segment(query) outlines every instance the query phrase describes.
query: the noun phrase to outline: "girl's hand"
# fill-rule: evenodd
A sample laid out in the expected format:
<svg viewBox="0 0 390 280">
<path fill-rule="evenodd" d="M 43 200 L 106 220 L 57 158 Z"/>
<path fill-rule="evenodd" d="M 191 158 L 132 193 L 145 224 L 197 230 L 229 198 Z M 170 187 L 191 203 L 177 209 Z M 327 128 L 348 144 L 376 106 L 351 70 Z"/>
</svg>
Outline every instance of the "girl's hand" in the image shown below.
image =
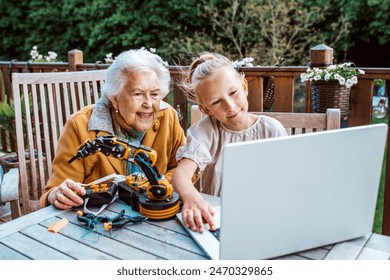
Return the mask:
<svg viewBox="0 0 390 280">
<path fill-rule="evenodd" d="M 198 197 L 184 202 L 182 210 L 182 215 L 185 225 L 193 231 L 203 233 L 204 229 L 204 223 L 208 224 L 212 231 L 216 230 L 213 218 L 215 214 L 212 206 L 199 195 Z"/>
</svg>

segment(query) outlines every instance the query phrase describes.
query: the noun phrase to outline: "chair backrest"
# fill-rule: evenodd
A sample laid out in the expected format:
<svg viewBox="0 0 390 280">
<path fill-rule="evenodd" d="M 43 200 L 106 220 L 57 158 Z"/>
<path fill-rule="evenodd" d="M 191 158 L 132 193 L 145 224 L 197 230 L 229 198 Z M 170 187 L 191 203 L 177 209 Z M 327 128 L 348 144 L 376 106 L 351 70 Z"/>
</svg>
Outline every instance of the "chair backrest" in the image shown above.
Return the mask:
<svg viewBox="0 0 390 280">
<path fill-rule="evenodd" d="M 30 213 L 30 200 L 38 200 L 40 196 L 48 178 L 51 174 L 52 161 L 57 147 L 57 141 L 64 125 L 70 115 L 87 105 L 95 103 L 100 96 L 100 90 L 106 75 L 106 70 L 97 70 L 93 71 L 58 72 L 44 73 L 12 73 L 12 82 L 15 113 L 17 148 L 20 176 L 20 183 L 22 206 L 22 214 Z"/>
<path fill-rule="evenodd" d="M 295 113 L 273 112 L 252 112 L 256 114 L 260 114 L 272 117 L 280 121 L 287 131 L 289 135 L 299 134 L 340 128 L 340 109 L 327 109 L 326 113 Z M 197 105 L 193 105 L 191 109 L 191 125 L 192 125 L 206 115 L 202 113 Z"/>
</svg>

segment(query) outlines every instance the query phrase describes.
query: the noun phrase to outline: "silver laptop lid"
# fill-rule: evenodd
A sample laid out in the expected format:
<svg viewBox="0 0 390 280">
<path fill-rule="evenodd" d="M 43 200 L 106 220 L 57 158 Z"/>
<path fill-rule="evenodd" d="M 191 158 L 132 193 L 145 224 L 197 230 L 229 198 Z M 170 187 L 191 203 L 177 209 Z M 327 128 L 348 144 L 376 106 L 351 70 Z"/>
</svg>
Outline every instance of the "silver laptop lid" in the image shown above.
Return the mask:
<svg viewBox="0 0 390 280">
<path fill-rule="evenodd" d="M 379 124 L 277 138 L 224 145 L 223 173 L 222 214 L 221 220 L 220 255 L 221 259 L 266 259 L 362 236 L 371 232 L 373 223 L 387 132 L 387 125 Z"/>
</svg>

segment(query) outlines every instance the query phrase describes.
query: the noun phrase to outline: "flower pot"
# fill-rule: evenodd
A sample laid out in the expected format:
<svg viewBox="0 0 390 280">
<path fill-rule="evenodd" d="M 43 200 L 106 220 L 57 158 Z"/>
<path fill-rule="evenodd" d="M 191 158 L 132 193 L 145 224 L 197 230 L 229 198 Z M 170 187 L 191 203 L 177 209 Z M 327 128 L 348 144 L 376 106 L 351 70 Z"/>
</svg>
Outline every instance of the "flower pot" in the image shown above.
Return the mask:
<svg viewBox="0 0 390 280">
<path fill-rule="evenodd" d="M 311 82 L 312 106 L 313 112 L 322 113 L 326 113 L 327 108 L 333 108 L 340 109 L 341 117 L 344 118 L 351 114 L 351 109 L 350 100 L 351 102 L 350 88 L 343 85 L 340 85 L 338 81 L 329 80 L 331 81 L 315 81 Z"/>
</svg>

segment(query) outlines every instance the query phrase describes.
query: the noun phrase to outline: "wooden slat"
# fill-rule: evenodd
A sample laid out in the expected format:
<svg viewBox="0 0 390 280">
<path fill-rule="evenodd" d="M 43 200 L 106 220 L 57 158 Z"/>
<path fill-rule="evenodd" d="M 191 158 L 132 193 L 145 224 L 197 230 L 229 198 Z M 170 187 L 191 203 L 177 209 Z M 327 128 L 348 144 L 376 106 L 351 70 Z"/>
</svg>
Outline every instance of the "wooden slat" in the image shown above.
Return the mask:
<svg viewBox="0 0 390 280">
<path fill-rule="evenodd" d="M 71 99 L 71 107 L 70 114 L 74 114 L 78 109 L 77 102 L 76 89 L 77 83 L 73 82 L 68 83 L 64 83 L 64 85 L 68 90 L 69 88 Z"/>
<path fill-rule="evenodd" d="M 38 189 L 40 185 L 37 174 L 41 175 L 43 173 L 39 165 L 42 161 L 42 165 L 43 167 L 42 152 L 43 154 L 42 147 L 42 135 L 40 125 L 42 121 L 39 114 L 40 112 L 38 105 L 40 103 L 38 100 L 37 86 L 39 86 L 35 84 L 31 85 L 32 93 L 32 100 L 33 120 L 33 124 L 35 131 L 30 132 L 32 136 L 32 141 L 29 141 L 29 146 L 30 162 L 32 181 L 31 180 L 32 186 L 28 186 L 32 189 L 33 197 L 36 201 L 38 198 Z M 38 165 L 38 171 L 35 162 L 35 151 L 37 155 Z M 36 143 L 34 147 L 32 143 Z M 35 137 L 36 142 L 33 141 Z"/>
<path fill-rule="evenodd" d="M 58 133 L 61 133 L 62 130 L 65 122 L 63 118 L 64 118 L 64 112 L 65 108 L 63 108 L 63 105 L 61 99 L 62 98 L 61 93 L 60 86 L 58 83 L 54 83 L 55 92 L 57 108 L 58 128 Z M 56 149 L 56 146 L 55 147 Z"/>
<path fill-rule="evenodd" d="M 352 109 L 351 115 L 348 119 L 349 126 L 356 126 L 370 124 L 372 123 L 372 108 L 373 86 L 373 80 L 359 79 L 359 83 L 351 88 L 351 93 L 352 103 L 351 101 Z"/>
<path fill-rule="evenodd" d="M 85 94 L 85 97 L 86 105 L 92 104 L 91 96 L 90 91 L 90 83 L 86 82 L 81 84 L 83 85 L 83 86 L 81 90 L 83 90 Z"/>
<path fill-rule="evenodd" d="M 78 105 L 76 111 L 77 111 L 85 106 L 84 99 L 84 93 L 82 87 L 82 82 L 78 81 L 79 82 L 76 82 L 77 87 L 78 99 Z"/>
<path fill-rule="evenodd" d="M 99 94 L 98 96 L 99 90 L 98 92 L 98 87 L 96 79 L 92 79 L 92 81 L 87 83 L 89 87 L 88 91 L 86 91 L 87 96 L 88 94 L 91 90 L 90 82 L 92 85 L 92 92 L 94 96 L 94 102 L 96 102 L 99 98 Z M 91 103 L 87 105 L 93 104 Z"/>
<path fill-rule="evenodd" d="M 47 97 L 48 103 L 50 110 L 49 110 L 50 126 L 51 134 L 48 136 L 51 142 L 47 141 L 47 142 L 52 143 L 52 147 L 50 147 L 50 158 L 51 159 L 52 157 L 51 155 L 55 153 L 57 146 L 58 133 L 57 128 L 57 120 L 56 111 L 57 109 L 55 105 L 56 104 L 55 99 L 55 95 L 53 91 L 54 86 L 53 86 L 50 82 L 47 86 Z M 52 164 L 51 160 L 47 161 L 48 167 L 48 175 L 50 176 L 52 172 Z M 45 148 L 48 150 L 49 148 Z"/>
<path fill-rule="evenodd" d="M 104 252 L 117 258 L 122 259 L 141 259 L 146 260 L 161 259 L 159 257 L 149 253 L 142 249 L 136 248 L 132 245 L 128 245 L 111 238 L 109 233 L 104 233 L 104 230 L 99 230 L 99 233 L 93 232 L 88 233 L 87 229 L 84 228 L 82 224 L 75 220 L 75 215 L 73 211 L 68 213 L 64 213 L 61 217 L 67 218 L 70 222 L 67 226 L 62 229 L 61 233 L 70 239 L 78 241 L 78 245 L 72 248 L 74 250 L 80 250 L 86 247 L 90 247 L 97 251 Z M 52 223 L 59 220 L 58 218 L 54 218 L 40 223 L 47 228 Z M 91 254 L 89 259 L 97 259 L 95 254 Z M 119 232 L 113 232 L 112 235 L 117 235 Z M 127 243 L 131 243 L 130 239 Z"/>
<path fill-rule="evenodd" d="M 292 77 L 275 77 L 275 82 L 274 93 L 275 97 L 274 106 L 274 111 L 277 112 L 293 112 L 294 106 L 294 78 Z"/>
<path fill-rule="evenodd" d="M 280 121 L 286 129 L 290 135 L 301 133 L 320 131 L 330 129 L 336 129 L 340 128 L 340 109 L 328 109 L 326 114 L 320 113 L 297 113 L 275 112 L 250 112 L 256 114 L 260 114 L 272 117 Z M 197 105 L 193 105 L 191 109 L 191 125 L 205 116 L 199 109 Z"/>
<path fill-rule="evenodd" d="M 28 237 L 22 234 L 17 232 L 2 239 L 2 243 L 7 246 L 18 252 L 22 252 L 23 254 L 29 258 L 39 260 L 62 260 L 73 259 L 68 256 L 54 249 L 43 244 L 37 240 Z"/>
<path fill-rule="evenodd" d="M 39 200 L 39 199 L 46 184 L 46 177 L 44 173 L 51 174 L 51 170 L 50 166 L 47 171 L 44 163 L 44 159 L 51 162 L 52 158 L 51 155 L 51 151 L 49 127 L 49 123 L 47 115 L 47 106 L 46 97 L 48 93 L 47 90 L 47 85 L 39 84 L 40 99 L 40 112 L 42 117 L 41 121 L 39 125 L 43 126 L 42 136 L 43 134 L 42 142 L 39 142 L 38 149 L 38 159 L 40 180 L 38 186 L 38 196 L 34 199 Z M 43 141 L 44 149 L 40 148 Z M 51 109 L 49 106 L 49 112 Z"/>
<path fill-rule="evenodd" d="M 0 260 L 29 260 L 29 258 L 18 252 L 0 243 Z"/>
<path fill-rule="evenodd" d="M 64 121 L 66 122 L 71 114 L 71 108 L 70 110 L 71 104 L 69 95 L 69 91 L 66 82 L 61 81 L 60 85 L 63 98 L 63 106 L 65 113 L 65 119 Z"/>
<path fill-rule="evenodd" d="M 263 77 L 250 76 L 246 76 L 246 78 L 248 82 L 248 98 L 249 110 L 252 111 L 263 111 L 264 97 L 263 81 Z"/>
<path fill-rule="evenodd" d="M 173 99 L 173 106 L 176 110 L 178 105 L 180 106 L 180 110 L 182 115 L 182 119 L 180 122 L 181 125 L 185 132 L 188 126 L 187 124 L 188 122 L 188 106 L 187 97 L 185 93 L 179 85 L 180 85 L 181 77 L 177 75 L 176 75 L 172 77 L 173 83 L 173 90 L 174 94 Z"/>
<path fill-rule="evenodd" d="M 83 233 L 78 226 L 77 228 L 81 234 L 77 238 L 73 238 L 63 233 L 67 233 L 73 226 L 68 224 L 59 232 L 62 234 L 54 234 L 48 231 L 48 228 L 51 224 L 60 220 L 59 218 L 53 218 L 44 222 L 43 225 L 35 225 L 26 229 L 20 232 L 24 234 L 24 235 L 36 240 L 38 240 L 46 246 L 50 247 L 68 256 L 73 259 L 84 260 L 98 259 L 105 260 L 114 260 L 119 259 L 114 255 L 110 255 L 101 250 L 96 249 L 90 246 L 86 246 L 82 244 L 79 240 Z M 35 248 L 31 248 L 32 250 Z"/>
</svg>

